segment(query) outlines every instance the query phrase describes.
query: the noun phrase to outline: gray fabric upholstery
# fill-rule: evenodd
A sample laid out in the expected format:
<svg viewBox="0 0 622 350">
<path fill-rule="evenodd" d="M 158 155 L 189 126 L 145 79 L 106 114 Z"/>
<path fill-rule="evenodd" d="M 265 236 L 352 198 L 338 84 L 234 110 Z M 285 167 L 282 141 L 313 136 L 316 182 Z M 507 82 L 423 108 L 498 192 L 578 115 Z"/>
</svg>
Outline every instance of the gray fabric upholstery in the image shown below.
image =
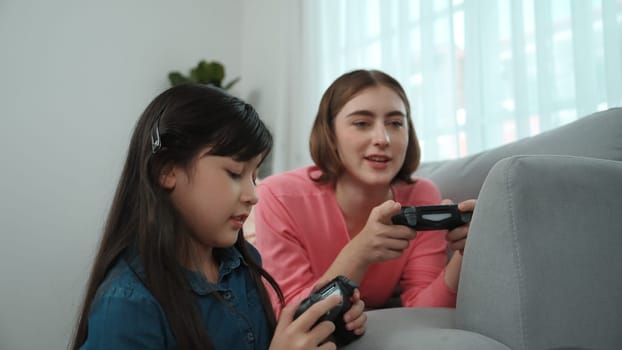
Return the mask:
<svg viewBox="0 0 622 350">
<path fill-rule="evenodd" d="M 368 311 L 368 333 L 346 349 L 500 349 L 525 350 L 538 349 L 622 349 L 622 258 L 619 252 L 622 245 L 622 202 L 622 108 L 616 108 L 597 113 L 548 132 L 466 158 L 442 162 L 422 164 L 416 175 L 428 178 L 437 183 L 444 197 L 458 201 L 480 197 L 472 221 L 464 259 L 456 309 L 389 309 Z"/>
<path fill-rule="evenodd" d="M 512 157 L 501 160 L 491 170 L 483 185 L 471 226 L 463 263 L 456 309 L 434 309 L 400 308 L 368 311 L 367 335 L 349 345 L 346 349 L 496 349 L 511 350 L 552 349 L 622 349 L 622 260 L 618 252 L 622 246 L 622 222 L 618 222 L 622 212 L 622 162 L 572 156 L 534 155 Z"/>
<path fill-rule="evenodd" d="M 606 111 L 598 112 L 561 127 L 502 146 L 467 157 L 455 160 L 423 163 L 414 175 L 430 179 L 438 186 L 444 198 L 449 198 L 457 202 L 467 199 L 477 198 L 482 184 L 492 166 L 498 161 L 504 158 L 515 155 L 552 154 L 590 157 L 622 161 L 622 108 L 613 108 Z"/>
<path fill-rule="evenodd" d="M 515 350 L 532 349 L 547 349 L 569 347 L 592 349 L 622 349 L 622 260 L 620 254 L 622 243 L 622 162 L 567 156 L 516 156 L 501 161 L 494 166 L 483 185 L 472 221 L 463 263 L 455 320 L 457 328 L 481 334 L 497 340 Z"/>
<path fill-rule="evenodd" d="M 441 349 L 454 350 L 461 349 L 484 350 L 510 350 L 507 347 L 491 339 L 476 333 L 454 329 L 454 309 L 440 308 L 394 308 L 368 311 L 367 333 L 361 338 L 343 348 L 348 350 L 379 349 L 385 350 L 410 349 Z"/>
</svg>

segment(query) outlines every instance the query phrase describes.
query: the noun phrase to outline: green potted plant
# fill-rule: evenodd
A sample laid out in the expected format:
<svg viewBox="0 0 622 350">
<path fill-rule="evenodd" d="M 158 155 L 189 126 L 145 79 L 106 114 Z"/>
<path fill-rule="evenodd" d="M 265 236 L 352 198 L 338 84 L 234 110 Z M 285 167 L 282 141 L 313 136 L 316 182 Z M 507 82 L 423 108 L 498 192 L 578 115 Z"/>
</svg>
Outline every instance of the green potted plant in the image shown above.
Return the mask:
<svg viewBox="0 0 622 350">
<path fill-rule="evenodd" d="M 172 86 L 187 83 L 193 83 L 210 84 L 223 89 L 228 90 L 241 79 L 238 77 L 223 85 L 223 81 L 225 76 L 225 69 L 222 63 L 215 61 L 208 62 L 202 59 L 197 65 L 197 66 L 191 69 L 188 77 L 177 71 L 173 71 L 168 74 L 168 78 Z"/>
</svg>

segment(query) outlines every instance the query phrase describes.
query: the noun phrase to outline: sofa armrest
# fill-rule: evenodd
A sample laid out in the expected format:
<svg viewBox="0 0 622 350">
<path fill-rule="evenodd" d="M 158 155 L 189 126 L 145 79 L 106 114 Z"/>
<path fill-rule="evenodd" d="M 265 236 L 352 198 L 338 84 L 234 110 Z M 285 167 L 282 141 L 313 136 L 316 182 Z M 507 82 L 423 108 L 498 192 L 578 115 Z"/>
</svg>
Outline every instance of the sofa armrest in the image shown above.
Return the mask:
<svg viewBox="0 0 622 350">
<path fill-rule="evenodd" d="M 534 155 L 509 157 L 499 162 L 493 167 L 484 184 L 471 223 L 462 266 L 455 319 L 456 327 L 485 335 L 498 340 L 516 350 L 573 348 L 596 349 L 622 349 L 622 261 L 619 256 L 622 245 L 622 231 L 619 219 L 622 208 L 622 162 L 583 157 Z"/>
</svg>

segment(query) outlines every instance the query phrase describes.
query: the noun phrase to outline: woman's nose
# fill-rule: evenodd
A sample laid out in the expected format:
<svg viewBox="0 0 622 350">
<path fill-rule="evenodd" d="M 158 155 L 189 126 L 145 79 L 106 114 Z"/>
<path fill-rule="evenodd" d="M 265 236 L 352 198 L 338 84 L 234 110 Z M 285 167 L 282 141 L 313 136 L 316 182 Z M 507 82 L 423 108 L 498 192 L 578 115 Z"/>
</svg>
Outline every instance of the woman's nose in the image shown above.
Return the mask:
<svg viewBox="0 0 622 350">
<path fill-rule="evenodd" d="M 377 126 L 374 131 L 374 145 L 376 145 L 380 147 L 387 147 L 390 143 L 390 137 L 388 132 L 384 125 L 380 125 L 382 126 Z"/>
</svg>

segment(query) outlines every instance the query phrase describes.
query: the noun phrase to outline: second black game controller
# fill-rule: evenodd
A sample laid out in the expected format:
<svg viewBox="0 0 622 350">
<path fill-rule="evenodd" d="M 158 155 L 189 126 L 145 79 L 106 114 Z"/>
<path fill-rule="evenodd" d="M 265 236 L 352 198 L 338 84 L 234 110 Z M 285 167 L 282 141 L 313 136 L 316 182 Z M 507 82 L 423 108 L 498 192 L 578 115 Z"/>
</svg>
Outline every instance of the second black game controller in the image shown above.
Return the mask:
<svg viewBox="0 0 622 350">
<path fill-rule="evenodd" d="M 298 317 L 314 304 L 332 295 L 342 295 L 342 301 L 319 319 L 316 324 L 327 320 L 333 322 L 336 328 L 330 340 L 335 342 L 337 346 L 342 346 L 347 344 L 360 337 L 353 332 L 346 329 L 346 326 L 343 318 L 345 313 L 350 309 L 352 305 L 351 298 L 357 285 L 344 276 L 337 276 L 325 286 L 316 292 L 304 299 L 300 304 L 294 315 L 294 320 Z"/>
<path fill-rule="evenodd" d="M 472 211 L 460 211 L 455 203 L 447 205 L 419 206 L 405 206 L 401 208 L 400 213 L 393 216 L 391 221 L 395 224 L 408 226 L 416 230 L 450 230 L 463 225 L 467 224 L 471 221 Z"/>
</svg>

